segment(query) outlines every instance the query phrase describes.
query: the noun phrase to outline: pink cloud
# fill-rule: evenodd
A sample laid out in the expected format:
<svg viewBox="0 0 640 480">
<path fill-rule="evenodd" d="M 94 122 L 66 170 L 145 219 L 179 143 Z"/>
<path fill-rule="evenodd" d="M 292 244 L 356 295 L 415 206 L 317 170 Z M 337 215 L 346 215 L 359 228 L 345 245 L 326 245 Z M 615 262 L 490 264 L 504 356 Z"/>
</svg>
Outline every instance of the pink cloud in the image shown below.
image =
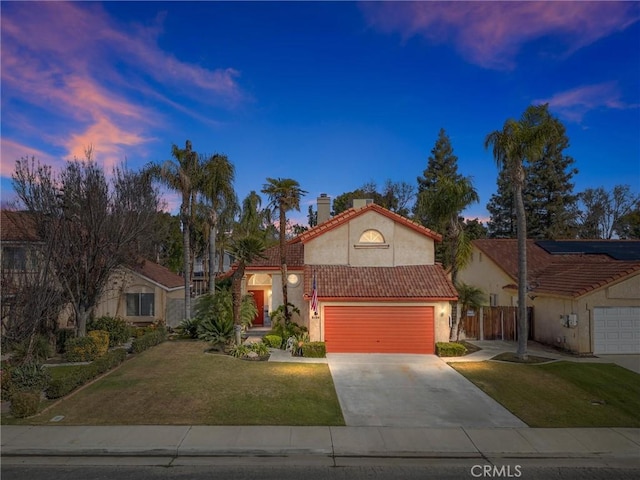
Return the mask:
<svg viewBox="0 0 640 480">
<path fill-rule="evenodd" d="M 1 18 L 2 35 L 3 135 L 9 145 L 27 145 L 31 137 L 66 149 L 65 159 L 84 158 L 84 148 L 93 144 L 95 158 L 109 167 L 140 151 L 151 138 L 147 132 L 168 120 L 150 106 L 139 104 L 140 91 L 156 92 L 155 97 L 179 112 L 198 116 L 183 106 L 185 97 L 204 103 L 232 108 L 245 98 L 236 81 L 239 73 L 231 68 L 209 69 L 182 61 L 158 46 L 162 17 L 151 25 L 118 25 L 99 4 L 87 3 L 44 2 L 36 4 L 28 2 L 8 5 Z M 48 118 L 23 130 L 19 112 L 11 108 L 13 102 L 30 104 L 38 113 L 36 118 Z M 8 148 L 2 162 L 14 162 L 16 158 L 7 159 L 11 152 Z M 43 160 L 45 152 L 27 148 Z M 158 92 L 165 89 L 172 98 Z M 113 68 L 116 63 L 123 68 Z"/>
<path fill-rule="evenodd" d="M 638 7 L 631 2 L 539 2 L 520 1 L 516 2 L 365 2 L 360 4 L 366 18 L 371 26 L 386 33 L 399 32 L 405 39 L 418 35 L 436 43 L 452 43 L 461 55 L 468 61 L 486 68 L 509 70 L 515 66 L 515 58 L 524 43 L 552 34 L 559 35 L 565 45 L 564 51 L 558 53 L 566 55 L 613 33 L 624 29 L 639 20 Z"/>
<path fill-rule="evenodd" d="M 25 157 L 29 158 L 34 157 L 41 162 L 49 165 L 60 166 L 62 162 L 46 152 L 34 148 L 11 140 L 4 137 L 0 139 L 0 177 L 10 178 L 15 170 L 16 161 Z"/>
<path fill-rule="evenodd" d="M 550 107 L 561 116 L 570 121 L 577 122 L 581 122 L 585 114 L 591 110 L 603 108 L 612 109 L 620 109 L 637 108 L 638 105 L 630 104 L 626 103 L 621 99 L 621 95 L 616 82 L 606 82 L 598 84 L 582 86 L 573 89 L 558 93 L 548 98 L 535 100 L 534 103 L 549 103 Z"/>
</svg>

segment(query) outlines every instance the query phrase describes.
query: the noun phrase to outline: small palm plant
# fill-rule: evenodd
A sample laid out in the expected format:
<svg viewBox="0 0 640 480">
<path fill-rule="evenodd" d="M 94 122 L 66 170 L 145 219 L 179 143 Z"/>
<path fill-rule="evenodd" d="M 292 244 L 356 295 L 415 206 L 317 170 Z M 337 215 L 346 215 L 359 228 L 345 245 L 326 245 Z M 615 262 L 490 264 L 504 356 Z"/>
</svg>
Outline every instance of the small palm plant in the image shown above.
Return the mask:
<svg viewBox="0 0 640 480">
<path fill-rule="evenodd" d="M 458 324 L 456 336 L 456 341 L 459 341 L 460 333 L 463 328 L 463 324 L 469 310 L 476 310 L 482 307 L 486 302 L 486 296 L 482 289 L 460 282 L 456 287 L 458 292 L 459 300 L 458 300 L 462 307 L 461 318 Z"/>
</svg>

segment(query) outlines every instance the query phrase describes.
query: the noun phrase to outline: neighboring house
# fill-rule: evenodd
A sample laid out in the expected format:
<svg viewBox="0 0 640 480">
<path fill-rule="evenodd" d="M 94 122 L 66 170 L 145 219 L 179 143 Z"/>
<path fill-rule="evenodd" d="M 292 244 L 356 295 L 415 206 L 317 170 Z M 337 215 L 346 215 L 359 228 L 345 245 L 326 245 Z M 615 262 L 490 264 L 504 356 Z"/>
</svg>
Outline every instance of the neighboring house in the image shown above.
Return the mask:
<svg viewBox="0 0 640 480">
<path fill-rule="evenodd" d="M 184 279 L 166 268 L 154 262 L 146 260 L 140 265 L 132 268 L 122 267 L 119 272 L 113 274 L 107 290 L 95 310 L 94 315 L 98 317 L 105 315 L 122 317 L 128 322 L 134 324 L 148 324 L 160 319 L 170 326 L 177 326 L 183 315 L 181 308 L 184 303 Z"/>
<path fill-rule="evenodd" d="M 145 261 L 138 266 L 129 268 L 124 266 L 109 279 L 107 290 L 94 311 L 94 316 L 111 315 L 121 316 L 131 323 L 142 324 L 164 319 L 169 324 L 176 324 L 181 318 L 179 303 L 184 301 L 184 279 L 162 266 L 150 261 Z M 2 210 L 0 214 L 0 226 L 2 277 L 2 296 L 4 301 L 10 294 L 12 288 L 19 288 L 21 277 L 38 272 L 38 250 L 41 244 L 27 213 Z M 70 326 L 66 320 L 71 309 L 67 309 L 67 314 L 62 314 L 59 321 L 62 326 Z M 3 310 L 3 323 L 11 320 L 4 317 L 11 312 Z"/>
<path fill-rule="evenodd" d="M 528 305 L 534 307 L 534 340 L 560 347 L 579 354 L 640 353 L 640 242 L 613 240 L 577 240 L 539 241 L 527 240 L 528 288 Z M 460 281 L 481 288 L 489 296 L 490 304 L 496 306 L 517 306 L 517 280 L 518 268 L 517 239 L 481 239 L 473 241 L 472 261 L 459 275 Z"/>
<path fill-rule="evenodd" d="M 318 225 L 289 241 L 287 245 L 288 300 L 302 312 L 292 320 L 307 327 L 312 341 L 326 341 L 327 352 L 398 353 L 434 353 L 436 341 L 449 341 L 450 301 L 457 299 L 457 293 L 441 265 L 435 263 L 435 242 L 441 241 L 440 235 L 395 213 L 367 201 L 355 202 L 355 207 L 329 219 L 329 199 L 323 194 L 318 200 Z M 247 266 L 245 290 L 254 295 L 260 312 L 254 324 L 261 324 L 269 319 L 263 315 L 282 304 L 279 249 L 276 245 L 265 252 L 266 257 Z M 315 284 L 318 301 L 317 312 L 310 308 Z"/>
</svg>

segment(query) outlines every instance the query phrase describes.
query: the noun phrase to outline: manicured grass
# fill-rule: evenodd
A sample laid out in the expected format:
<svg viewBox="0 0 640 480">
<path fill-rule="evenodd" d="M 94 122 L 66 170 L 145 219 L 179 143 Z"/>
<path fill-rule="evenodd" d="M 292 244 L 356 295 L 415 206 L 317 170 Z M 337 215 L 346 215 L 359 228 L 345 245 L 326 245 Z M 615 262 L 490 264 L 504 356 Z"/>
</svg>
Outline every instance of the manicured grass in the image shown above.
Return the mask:
<svg viewBox="0 0 640 480">
<path fill-rule="evenodd" d="M 19 423 L 37 424 L 48 423 L 53 416 L 62 415 L 66 418 L 56 425 L 168 424 L 231 425 L 345 425 L 329 369 L 326 364 L 259 362 L 244 361 L 224 355 L 204 354 L 209 345 L 203 342 L 169 341 L 138 355 L 115 371 L 55 406 L 43 414 Z"/>
<path fill-rule="evenodd" d="M 542 365 L 528 365 L 493 362 L 462 362 L 449 364 L 531 427 L 640 427 L 640 375 L 613 364 L 558 362 Z"/>
<path fill-rule="evenodd" d="M 504 352 L 493 357 L 492 360 L 504 361 L 516 363 L 524 363 L 528 364 L 545 363 L 554 360 L 550 358 L 528 355 L 526 360 L 521 360 L 516 353 L 508 352 Z"/>
</svg>

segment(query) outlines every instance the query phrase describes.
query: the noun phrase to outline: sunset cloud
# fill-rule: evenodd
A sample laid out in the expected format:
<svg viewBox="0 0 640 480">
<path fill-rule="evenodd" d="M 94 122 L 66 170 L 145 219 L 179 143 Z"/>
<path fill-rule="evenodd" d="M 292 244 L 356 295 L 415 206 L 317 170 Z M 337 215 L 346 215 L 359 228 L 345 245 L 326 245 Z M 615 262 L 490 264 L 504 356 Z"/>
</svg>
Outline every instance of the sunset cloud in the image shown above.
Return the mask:
<svg viewBox="0 0 640 480">
<path fill-rule="evenodd" d="M 519 2 L 366 2 L 359 4 L 366 18 L 372 27 L 386 33 L 399 33 L 406 39 L 416 36 L 421 36 L 436 44 L 451 43 L 466 61 L 489 69 L 508 70 L 515 68 L 517 56 L 524 44 L 547 35 L 558 35 L 562 40 L 563 50 L 552 52 L 561 56 L 570 54 L 579 49 L 613 33 L 624 29 L 637 21 L 640 17 L 638 5 L 633 2 Z"/>
<path fill-rule="evenodd" d="M 573 122 L 580 123 L 587 112 L 598 109 L 614 109 L 619 110 L 633 108 L 639 108 L 637 104 L 626 103 L 622 100 L 620 91 L 616 82 L 607 82 L 598 84 L 582 86 L 569 90 L 557 93 L 549 98 L 540 99 L 533 101 L 537 104 L 548 103 L 552 109 L 565 119 Z"/>
<path fill-rule="evenodd" d="M 141 151 L 146 143 L 155 138 L 149 132 L 168 121 L 168 113 L 159 113 L 153 102 L 159 101 L 184 114 L 192 114 L 185 101 L 230 109 L 245 99 L 237 83 L 239 72 L 229 67 L 211 69 L 182 61 L 161 48 L 158 43 L 162 30 L 162 15 L 148 25 L 118 24 L 99 4 L 87 3 L 42 2 L 37 4 L 37 15 L 33 3 L 3 4 L 2 26 L 2 111 L 18 111 L 26 105 L 39 112 L 38 117 L 48 120 L 26 131 L 12 122 L 19 114 L 3 115 L 2 128 L 7 145 L 28 145 L 34 129 L 39 129 L 37 139 L 66 150 L 63 159 L 84 158 L 84 149 L 93 144 L 94 157 L 108 168 Z M 13 149 L 8 147 L 2 151 L 2 177 L 6 172 L 6 165 L 15 162 Z M 152 102 L 146 101 L 140 94 L 141 90 L 154 92 Z M 209 117 L 200 113 L 194 115 L 200 119 Z"/>
</svg>

